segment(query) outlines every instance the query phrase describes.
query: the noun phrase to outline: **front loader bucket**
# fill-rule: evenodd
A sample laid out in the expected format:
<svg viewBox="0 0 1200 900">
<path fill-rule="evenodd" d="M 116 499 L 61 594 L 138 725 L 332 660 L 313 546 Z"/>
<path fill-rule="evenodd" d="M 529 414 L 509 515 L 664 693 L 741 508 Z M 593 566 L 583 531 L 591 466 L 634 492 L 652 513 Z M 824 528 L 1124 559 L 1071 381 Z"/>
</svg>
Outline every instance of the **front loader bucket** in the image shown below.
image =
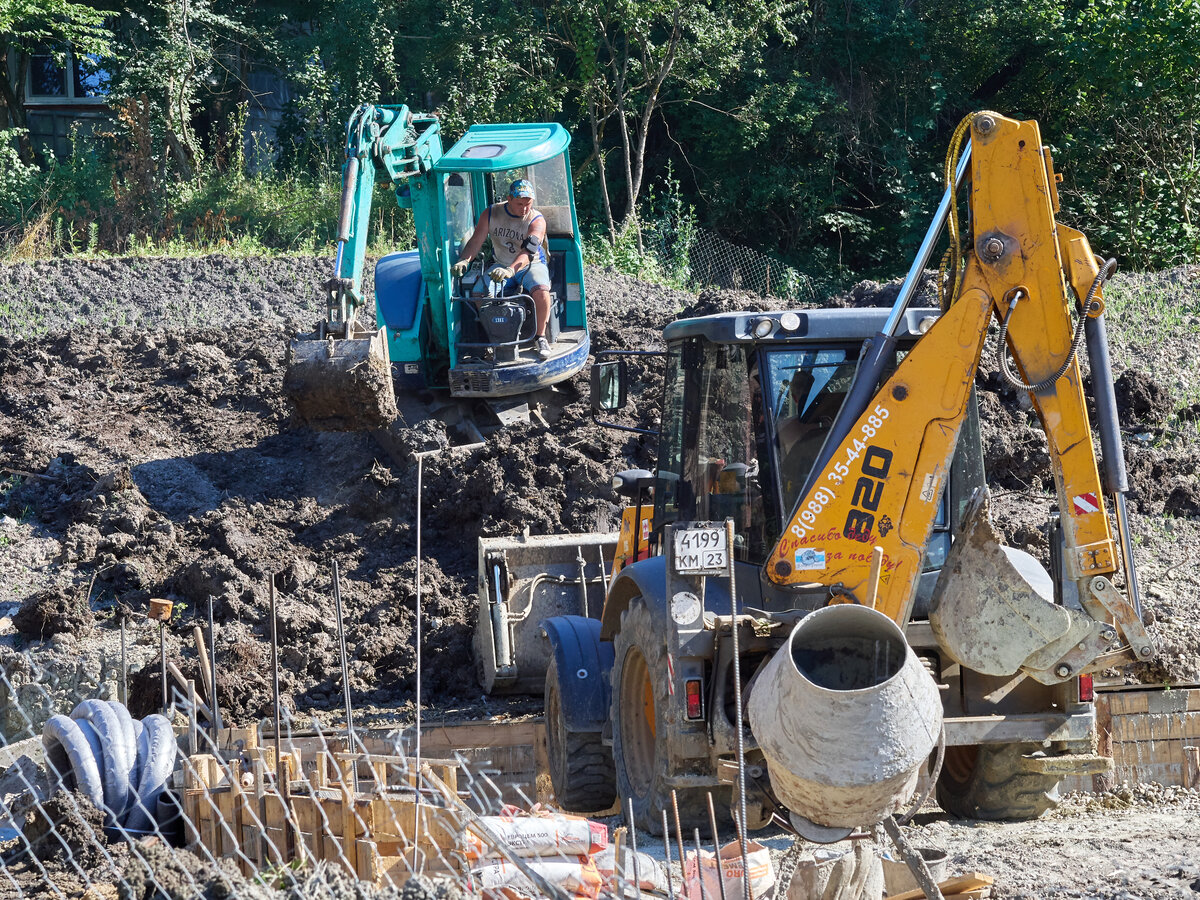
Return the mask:
<svg viewBox="0 0 1200 900">
<path fill-rule="evenodd" d="M 550 656 L 550 645 L 541 632 L 541 623 L 552 616 L 575 615 L 599 619 L 603 605 L 609 572 L 618 537 L 617 533 L 479 538 L 479 617 L 474 641 L 480 682 L 487 693 L 542 693 Z"/>
<path fill-rule="evenodd" d="M 299 416 L 313 429 L 325 431 L 347 431 L 370 430 L 384 427 L 398 416 L 384 330 L 352 329 L 350 338 L 309 334 L 298 335 L 289 345 L 287 370 L 284 377 L 284 393 L 294 405 Z"/>
<path fill-rule="evenodd" d="M 1092 635 L 1098 623 L 1086 614 L 1055 604 L 1053 580 L 1040 563 L 1026 552 L 1000 545 L 1000 537 L 990 523 L 986 491 L 980 491 L 971 500 L 961 529 L 942 568 L 930 602 L 930 623 L 940 646 L 955 662 L 986 675 L 1007 676 L 1022 670 L 1045 682 L 1061 680 L 1048 671 L 1071 649 Z"/>
</svg>

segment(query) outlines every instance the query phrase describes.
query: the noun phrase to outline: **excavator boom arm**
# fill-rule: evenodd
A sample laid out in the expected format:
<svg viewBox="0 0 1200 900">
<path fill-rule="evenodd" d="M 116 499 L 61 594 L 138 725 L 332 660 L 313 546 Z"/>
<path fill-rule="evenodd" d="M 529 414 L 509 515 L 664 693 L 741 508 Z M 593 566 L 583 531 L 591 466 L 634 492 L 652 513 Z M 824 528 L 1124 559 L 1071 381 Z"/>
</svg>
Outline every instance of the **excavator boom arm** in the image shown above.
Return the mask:
<svg viewBox="0 0 1200 900">
<path fill-rule="evenodd" d="M 407 106 L 379 106 L 363 103 L 352 114 L 347 123 L 334 276 L 329 283 L 331 322 L 346 314 L 349 319 L 364 300 L 362 288 L 372 204 L 377 177 L 382 173 L 397 187 L 397 201 L 403 206 L 412 206 L 399 191 L 411 177 L 426 173 L 441 156 L 440 129 L 436 116 L 411 112 Z"/>
</svg>

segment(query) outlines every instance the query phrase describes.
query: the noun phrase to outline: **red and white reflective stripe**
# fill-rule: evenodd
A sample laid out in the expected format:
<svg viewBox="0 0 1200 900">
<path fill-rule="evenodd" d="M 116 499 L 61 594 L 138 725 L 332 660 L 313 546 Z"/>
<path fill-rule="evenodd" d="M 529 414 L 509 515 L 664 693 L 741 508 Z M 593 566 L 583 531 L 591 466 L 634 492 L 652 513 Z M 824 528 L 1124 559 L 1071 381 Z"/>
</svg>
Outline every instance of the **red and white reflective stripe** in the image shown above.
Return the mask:
<svg viewBox="0 0 1200 900">
<path fill-rule="evenodd" d="M 1097 496 L 1093 493 L 1086 493 L 1072 497 L 1075 514 L 1082 515 L 1099 511 L 1099 505 Z"/>
<path fill-rule="evenodd" d="M 668 651 L 667 656 L 668 684 L 668 692 L 669 696 L 673 696 L 675 692 L 674 680 L 675 678 L 674 663 L 672 654 Z"/>
</svg>

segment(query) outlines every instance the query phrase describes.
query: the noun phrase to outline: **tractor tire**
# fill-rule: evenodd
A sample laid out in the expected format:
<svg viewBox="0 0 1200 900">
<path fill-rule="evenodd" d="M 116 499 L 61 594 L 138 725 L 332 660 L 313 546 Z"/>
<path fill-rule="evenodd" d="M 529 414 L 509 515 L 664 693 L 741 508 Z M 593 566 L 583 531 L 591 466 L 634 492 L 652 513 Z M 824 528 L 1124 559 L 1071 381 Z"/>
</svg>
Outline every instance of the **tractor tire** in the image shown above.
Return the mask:
<svg viewBox="0 0 1200 900">
<path fill-rule="evenodd" d="M 604 812 L 614 806 L 616 796 L 612 750 L 603 744 L 601 733 L 571 731 L 566 728 L 556 659 L 552 658 L 546 673 L 544 701 L 550 779 L 558 805 L 567 811 L 588 814 Z"/>
<path fill-rule="evenodd" d="M 618 794 L 622 804 L 631 803 L 636 826 L 655 835 L 662 834 L 662 811 L 667 809 L 670 828 L 674 828 L 670 781 L 673 776 L 695 768 L 695 761 L 675 758 L 666 738 L 665 712 L 668 706 L 666 645 L 661 635 L 657 633 L 649 610 L 641 597 L 635 597 L 621 617 L 621 627 L 614 640 L 610 718 L 613 738 L 612 748 Z M 681 825 L 686 829 L 708 826 L 706 791 L 692 788 L 676 790 Z M 729 803 L 728 789 L 713 791 L 716 808 L 723 819 Z"/>
<path fill-rule="evenodd" d="M 1034 754 L 1037 744 L 986 744 L 982 745 L 948 747 L 936 790 L 938 803 L 944 811 L 956 817 L 995 821 L 1010 820 L 1017 821 L 1035 819 L 1059 804 L 1059 776 L 1031 771 L 1022 766 L 1022 758 Z"/>
</svg>

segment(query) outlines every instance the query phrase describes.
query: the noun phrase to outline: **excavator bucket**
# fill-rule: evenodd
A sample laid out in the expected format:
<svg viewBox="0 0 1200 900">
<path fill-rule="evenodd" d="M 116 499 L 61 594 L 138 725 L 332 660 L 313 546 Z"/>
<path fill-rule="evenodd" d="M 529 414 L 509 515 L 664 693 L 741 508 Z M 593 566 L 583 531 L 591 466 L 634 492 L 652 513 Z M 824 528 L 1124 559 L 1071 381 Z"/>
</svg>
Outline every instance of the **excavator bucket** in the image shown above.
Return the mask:
<svg viewBox="0 0 1200 900">
<path fill-rule="evenodd" d="M 1069 651 L 1085 640 L 1090 642 L 1103 626 L 1085 613 L 1055 603 L 1052 578 L 1035 558 L 1017 549 L 1000 545 L 1000 537 L 990 522 L 986 491 L 978 490 L 964 515 L 964 522 L 941 571 L 930 602 L 930 623 L 940 646 L 955 662 L 986 675 L 1007 676 L 1023 671 L 1048 684 L 1063 679 L 1051 670 Z"/>
<path fill-rule="evenodd" d="M 398 414 L 395 399 L 386 339 L 383 329 L 373 330 L 349 326 L 349 337 L 327 334 L 323 323 L 316 333 L 299 335 L 289 343 L 287 370 L 284 379 L 284 392 L 293 404 L 299 416 L 313 429 L 326 431 L 372 430 L 387 426 Z"/>
<path fill-rule="evenodd" d="M 479 614 L 474 644 L 481 683 L 487 693 L 541 693 L 552 650 L 542 633 L 541 623 L 549 617 L 569 615 L 599 618 L 604 602 L 612 559 L 618 538 L 617 532 L 563 535 L 479 538 Z"/>
</svg>

